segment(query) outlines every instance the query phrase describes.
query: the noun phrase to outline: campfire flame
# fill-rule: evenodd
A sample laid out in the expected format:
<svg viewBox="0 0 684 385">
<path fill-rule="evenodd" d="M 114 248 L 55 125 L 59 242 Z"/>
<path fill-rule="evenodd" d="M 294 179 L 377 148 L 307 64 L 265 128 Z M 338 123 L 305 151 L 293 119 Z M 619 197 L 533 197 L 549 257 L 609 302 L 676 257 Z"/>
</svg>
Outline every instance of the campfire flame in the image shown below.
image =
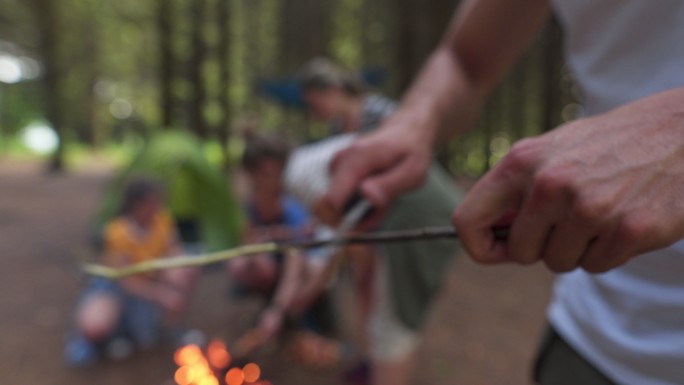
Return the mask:
<svg viewBox="0 0 684 385">
<path fill-rule="evenodd" d="M 180 348 L 174 353 L 174 361 L 178 367 L 174 375 L 176 385 L 241 385 L 245 384 L 260 385 L 272 385 L 271 381 L 260 380 L 261 374 L 261 368 L 255 363 L 249 363 L 242 367 L 230 367 L 232 358 L 223 341 L 216 339 L 207 344 L 206 351 L 196 345 L 187 345 Z"/>
</svg>

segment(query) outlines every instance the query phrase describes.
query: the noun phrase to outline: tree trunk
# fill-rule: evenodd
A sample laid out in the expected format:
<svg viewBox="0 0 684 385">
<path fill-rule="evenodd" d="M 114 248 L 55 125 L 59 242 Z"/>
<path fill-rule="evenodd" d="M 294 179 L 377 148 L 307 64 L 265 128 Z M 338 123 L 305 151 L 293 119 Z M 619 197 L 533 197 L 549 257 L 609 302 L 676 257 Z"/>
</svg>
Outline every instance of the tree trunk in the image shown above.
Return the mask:
<svg viewBox="0 0 684 385">
<path fill-rule="evenodd" d="M 35 15 L 40 39 L 39 54 L 42 60 L 44 71 L 43 81 L 45 118 L 53 128 L 59 137 L 59 144 L 48 166 L 49 172 L 62 172 L 64 167 L 64 149 L 65 135 L 61 105 L 60 101 L 62 96 L 61 88 L 58 46 L 60 29 L 57 12 L 57 2 L 50 0 L 33 0 L 33 11 Z"/>
<path fill-rule="evenodd" d="M 218 98 L 220 106 L 222 107 L 223 113 L 219 122 L 218 135 L 223 149 L 224 159 L 224 170 L 230 168 L 229 149 L 231 134 L 232 112 L 232 107 L 230 101 L 230 86 L 231 84 L 229 54 L 231 45 L 230 12 L 230 1 L 224 0 L 218 2 L 218 16 L 217 23 L 220 29 L 220 36 L 217 51 L 217 57 L 219 64 L 219 84 L 220 82 Z"/>
<path fill-rule="evenodd" d="M 174 124 L 174 99 L 172 89 L 175 67 L 175 59 L 172 46 L 173 40 L 172 31 L 173 33 L 173 0 L 158 0 L 157 5 L 157 18 L 159 38 L 159 81 L 161 122 L 162 128 L 171 128 Z"/>
<path fill-rule="evenodd" d="M 101 145 L 103 133 L 103 126 L 98 107 L 96 92 L 96 87 L 100 74 L 100 48 L 99 44 L 100 40 L 99 28 L 97 18 L 94 17 L 87 20 L 86 29 L 85 44 L 87 48 L 84 62 L 86 75 L 85 81 L 86 93 L 84 110 L 85 114 L 84 135 L 86 142 L 93 147 L 97 147 Z"/>
<path fill-rule="evenodd" d="M 281 56 L 283 60 L 283 72 L 293 72 L 299 70 L 305 62 L 316 56 L 329 55 L 328 45 L 330 38 L 330 0 L 287 0 L 281 6 L 281 20 L 280 27 L 283 44 L 281 46 Z"/>
<path fill-rule="evenodd" d="M 399 90 L 402 94 L 409 86 L 429 55 L 435 48 L 446 31 L 447 27 L 459 1 L 455 0 L 402 0 L 397 9 L 398 13 L 397 18 L 397 32 L 398 40 L 396 44 L 396 62 L 399 67 L 399 72 L 397 78 Z"/>
<path fill-rule="evenodd" d="M 193 93 L 192 98 L 189 104 L 189 122 L 192 130 L 201 138 L 206 139 L 208 136 L 207 124 L 204 116 L 204 106 L 206 98 L 206 90 L 202 73 L 203 65 L 205 61 L 206 53 L 206 43 L 204 37 L 204 28 L 206 8 L 206 0 L 192 0 L 191 4 L 192 30 L 191 35 L 193 50 L 188 69 L 188 78 L 193 88 Z"/>
</svg>

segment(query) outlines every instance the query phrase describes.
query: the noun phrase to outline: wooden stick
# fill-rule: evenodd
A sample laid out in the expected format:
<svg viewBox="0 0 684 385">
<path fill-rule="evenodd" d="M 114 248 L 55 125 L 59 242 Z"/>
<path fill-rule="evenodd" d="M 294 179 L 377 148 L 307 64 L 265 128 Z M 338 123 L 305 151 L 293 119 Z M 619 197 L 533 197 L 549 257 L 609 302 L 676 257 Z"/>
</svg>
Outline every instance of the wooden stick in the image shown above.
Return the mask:
<svg viewBox="0 0 684 385">
<path fill-rule="evenodd" d="M 121 267 L 111 267 L 99 264 L 83 264 L 82 269 L 86 274 L 112 279 L 118 279 L 129 276 L 180 267 L 201 266 L 230 260 L 238 257 L 298 249 L 308 249 L 329 246 L 337 246 L 351 244 L 388 243 L 396 242 L 423 241 L 442 239 L 457 239 L 458 235 L 452 227 L 434 227 L 430 228 L 390 231 L 385 231 L 321 240 L 294 240 L 247 245 L 217 252 L 198 255 L 161 258 Z M 508 233 L 507 229 L 493 229 L 495 238 L 502 240 L 506 238 Z"/>
<path fill-rule="evenodd" d="M 272 253 L 282 249 L 276 242 L 265 243 L 241 246 L 227 250 L 199 255 L 183 256 L 156 259 L 121 267 L 112 267 L 100 264 L 86 264 L 82 265 L 82 270 L 86 273 L 90 275 L 111 279 L 118 279 L 132 275 L 141 274 L 168 269 L 181 267 L 202 266 L 229 260 L 245 255 L 252 255 L 264 253 Z"/>
<path fill-rule="evenodd" d="M 354 235 L 339 238 L 311 240 L 292 240 L 280 243 L 283 247 L 287 248 L 306 249 L 330 246 L 353 244 L 386 243 L 403 242 L 423 240 L 448 239 L 456 239 L 457 235 L 454 229 L 450 227 L 434 227 L 428 228 L 377 232 Z"/>
</svg>

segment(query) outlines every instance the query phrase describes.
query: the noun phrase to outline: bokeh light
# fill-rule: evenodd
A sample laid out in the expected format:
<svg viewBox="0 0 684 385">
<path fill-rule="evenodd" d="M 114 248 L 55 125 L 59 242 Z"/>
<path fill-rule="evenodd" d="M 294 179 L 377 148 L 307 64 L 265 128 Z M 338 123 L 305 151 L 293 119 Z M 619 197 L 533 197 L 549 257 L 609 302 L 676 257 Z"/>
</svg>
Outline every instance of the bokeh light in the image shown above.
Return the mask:
<svg viewBox="0 0 684 385">
<path fill-rule="evenodd" d="M 109 110 L 112 115 L 113 116 L 118 119 L 123 120 L 131 117 L 133 113 L 133 105 L 127 100 L 123 98 L 116 98 L 109 104 Z"/>
<path fill-rule="evenodd" d="M 19 57 L 22 75 L 22 80 L 32 80 L 36 79 L 40 76 L 42 72 L 42 68 L 39 62 L 33 59 L 26 56 Z"/>
<path fill-rule="evenodd" d="M 210 364 L 214 367 L 220 369 L 226 368 L 230 365 L 231 361 L 231 357 L 226 347 L 225 343 L 219 340 L 214 340 L 210 342 L 207 348 L 207 356 Z"/>
<path fill-rule="evenodd" d="M 178 367 L 173 375 L 176 385 L 223 385 L 225 380 L 225 385 L 241 385 L 245 384 L 256 385 L 273 385 L 269 381 L 261 380 L 262 371 L 259 365 L 255 363 L 249 363 L 242 367 L 230 367 L 232 359 L 224 341 L 213 338 L 204 350 L 199 345 L 191 344 L 179 348 L 174 354 L 174 360 Z M 225 377 L 221 377 L 220 373 L 225 373 Z"/>
<path fill-rule="evenodd" d="M 203 378 L 197 382 L 197 385 L 219 385 L 219 383 L 217 379 L 213 375 L 211 376 L 207 376 Z"/>
<path fill-rule="evenodd" d="M 23 129 L 20 134 L 20 139 L 24 146 L 34 153 L 45 155 L 53 153 L 57 148 L 59 144 L 59 137 L 52 127 L 43 122 L 34 122 Z"/>
<path fill-rule="evenodd" d="M 22 67 L 22 63 L 20 59 L 12 55 L 6 54 L 0 54 L 0 82 L 4 83 L 11 84 L 17 83 L 23 79 Z"/>
<path fill-rule="evenodd" d="M 192 368 L 188 366 L 182 366 L 175 371 L 174 379 L 178 385 L 189 385 L 193 383 L 195 377 Z"/>
<path fill-rule="evenodd" d="M 258 381 L 260 377 L 261 373 L 261 369 L 260 368 L 257 364 L 253 363 L 248 363 L 248 364 L 244 366 L 243 371 L 244 376 L 244 380 L 249 383 L 253 383 Z"/>
<path fill-rule="evenodd" d="M 226 373 L 225 380 L 227 385 L 241 385 L 243 384 L 245 379 L 244 374 L 242 369 L 238 368 L 232 368 Z"/>
<path fill-rule="evenodd" d="M 201 349 L 196 345 L 187 345 L 177 350 L 174 355 L 174 359 L 175 363 L 179 366 L 190 366 L 194 365 L 203 360 L 203 355 Z"/>
</svg>

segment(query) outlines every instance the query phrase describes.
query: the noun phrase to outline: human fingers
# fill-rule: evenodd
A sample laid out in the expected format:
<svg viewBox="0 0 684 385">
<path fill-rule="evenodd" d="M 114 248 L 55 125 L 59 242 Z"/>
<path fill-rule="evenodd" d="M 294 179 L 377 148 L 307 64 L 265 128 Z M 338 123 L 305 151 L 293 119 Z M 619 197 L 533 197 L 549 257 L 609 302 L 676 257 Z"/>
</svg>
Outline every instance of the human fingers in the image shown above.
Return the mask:
<svg viewBox="0 0 684 385">
<path fill-rule="evenodd" d="M 355 194 L 360 194 L 371 202 L 375 209 L 381 211 L 387 209 L 396 196 L 419 185 L 424 177 L 431 158 L 429 147 L 415 143 L 411 144 L 404 138 L 397 138 L 397 135 L 390 135 L 385 131 L 374 135 L 359 139 L 348 148 L 337 154 L 331 166 L 332 180 L 329 190 L 324 199 L 333 210 L 341 214 Z"/>
<path fill-rule="evenodd" d="M 339 214 L 327 200 L 322 199 L 317 202 L 314 205 L 313 213 L 317 219 L 330 226 L 337 226 L 341 218 L 340 218 Z"/>
<path fill-rule="evenodd" d="M 542 173 L 531 178 L 530 186 L 523 191 L 524 196 L 522 205 L 511 227 L 507 247 L 509 257 L 514 261 L 525 264 L 531 264 L 541 259 L 547 243 L 554 230 L 556 225 L 566 217 L 569 210 L 570 196 L 564 186 L 564 180 L 561 173 Z M 559 234 L 565 234 L 568 226 L 561 226 Z"/>
<path fill-rule="evenodd" d="M 596 239 L 594 231 L 585 227 L 571 222 L 565 221 L 555 225 L 549 235 L 544 249 L 541 253 L 541 258 L 550 270 L 559 273 L 567 272 L 579 267 L 583 257 L 590 248 Z"/>
<path fill-rule="evenodd" d="M 472 258 L 481 263 L 497 263 L 509 260 L 505 244 L 496 238 L 492 230 L 506 214 L 517 209 L 522 193 L 504 181 L 500 180 L 495 176 L 486 176 L 472 188 L 458 208 L 453 217 L 453 223 L 459 235 L 459 239 Z"/>
<path fill-rule="evenodd" d="M 369 176 L 363 181 L 360 187 L 362 195 L 371 201 L 376 208 L 381 209 L 387 208 L 396 197 L 402 193 L 418 187 L 424 182 L 430 162 L 430 154 L 416 154 L 412 156 L 406 156 L 398 160 L 397 164 L 393 168 L 388 168 L 385 172 Z"/>
<path fill-rule="evenodd" d="M 345 207 L 354 194 L 358 192 L 360 185 L 364 178 L 371 174 L 372 170 L 377 168 L 379 160 L 366 152 L 363 148 L 359 148 L 357 144 L 353 144 L 348 148 L 341 151 L 335 156 L 331 166 L 332 177 L 330 186 L 326 194 L 322 200 L 323 207 L 325 207 L 331 212 L 337 213 L 337 216 L 341 216 Z"/>
<path fill-rule="evenodd" d="M 469 192 L 454 214 L 453 221 L 462 243 L 473 259 L 482 263 L 497 263 L 511 260 L 506 245 L 493 234 L 492 229 L 500 224 L 501 220 L 512 212 L 519 212 L 534 174 L 535 163 L 537 156 L 535 146 L 522 143 L 518 144 L 499 164 L 482 178 Z M 512 238 L 519 237 L 523 234 L 524 224 L 516 217 L 511 220 L 511 231 L 516 230 L 509 235 L 507 242 L 511 242 Z M 513 239 L 514 243 L 519 241 Z"/>
<path fill-rule="evenodd" d="M 621 218 L 610 222 L 598 235 L 584 254 L 580 262 L 580 266 L 586 271 L 590 273 L 604 273 L 627 262 L 633 257 L 656 248 L 646 242 L 647 246 L 641 245 L 641 249 L 633 239 L 649 239 L 649 236 L 642 232 L 645 230 L 637 225 L 631 225 Z M 657 242 L 657 237 L 651 235 L 650 239 Z M 643 218 L 645 216 L 641 215 L 639 217 Z"/>
</svg>

